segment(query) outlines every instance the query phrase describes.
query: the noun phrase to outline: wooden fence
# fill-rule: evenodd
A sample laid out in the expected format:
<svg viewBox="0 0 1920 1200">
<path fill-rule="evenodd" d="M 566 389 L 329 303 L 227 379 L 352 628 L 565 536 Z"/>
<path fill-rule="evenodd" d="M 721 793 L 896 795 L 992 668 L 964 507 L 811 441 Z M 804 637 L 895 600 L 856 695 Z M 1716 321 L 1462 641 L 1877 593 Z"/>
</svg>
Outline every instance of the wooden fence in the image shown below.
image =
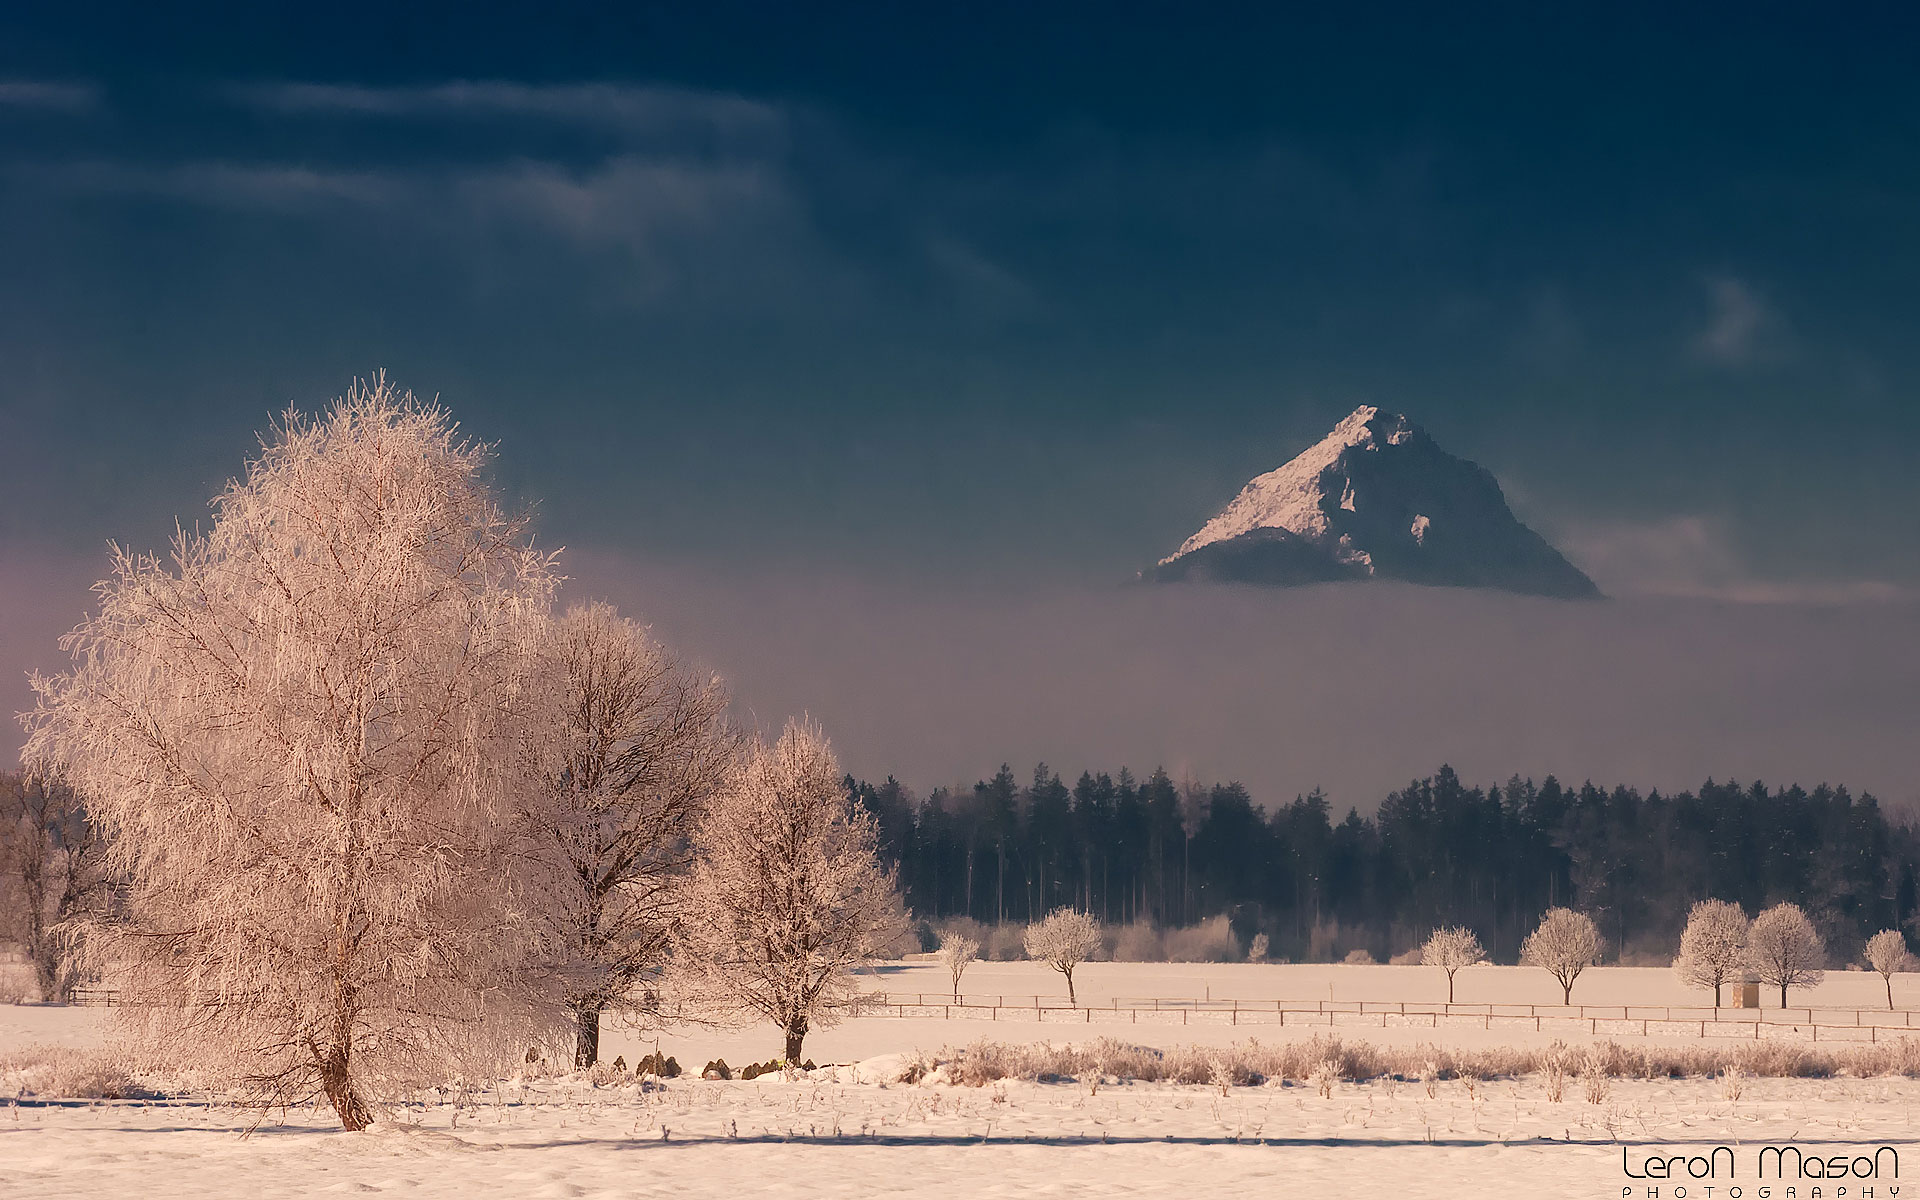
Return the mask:
<svg viewBox="0 0 1920 1200">
<path fill-rule="evenodd" d="M 1793 1038 L 1823 1042 L 1879 1042 L 1920 1035 L 1916 1010 L 1795 1007 L 1783 1009 L 1742 1009 L 1683 1006 L 1555 1006 L 1520 1004 L 1444 1004 L 1413 1002 L 1190 1000 L 1118 997 L 1108 1005 L 1063 1005 L 1054 997 L 904 995 L 878 993 L 859 1004 L 862 1015 L 895 1018 L 967 1019 L 1091 1025 L 1270 1026 L 1301 1028 L 1386 1028 L 1512 1030 L 1522 1032 L 1651 1037 L 1722 1038 Z"/>
<path fill-rule="evenodd" d="M 1076 1025 L 1267 1026 L 1293 1028 L 1469 1029 L 1602 1036 L 1756 1039 L 1778 1038 L 1825 1042 L 1875 1043 L 1920 1036 L 1920 1010 L 1793 1007 L 1782 1009 L 1745 1009 L 1684 1006 L 1612 1006 L 1343 1001 L 1266 1001 L 1117 997 L 1108 1005 L 1067 1005 L 1047 996 L 903 994 L 867 993 L 849 1006 L 853 1015 L 881 1018 L 1010 1021 Z M 117 990 L 76 988 L 72 1002 L 79 1005 L 116 1005 L 120 999 Z"/>
</svg>

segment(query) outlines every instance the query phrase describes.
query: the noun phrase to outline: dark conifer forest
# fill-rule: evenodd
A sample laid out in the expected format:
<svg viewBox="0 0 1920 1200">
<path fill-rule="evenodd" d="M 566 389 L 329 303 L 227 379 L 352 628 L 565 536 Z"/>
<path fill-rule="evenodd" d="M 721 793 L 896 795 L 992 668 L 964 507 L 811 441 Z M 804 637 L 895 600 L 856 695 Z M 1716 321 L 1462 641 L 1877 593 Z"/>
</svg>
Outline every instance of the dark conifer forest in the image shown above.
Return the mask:
<svg viewBox="0 0 1920 1200">
<path fill-rule="evenodd" d="M 1679 793 L 1513 778 L 1497 786 L 1469 786 L 1447 767 L 1384 798 L 1373 816 L 1338 814 L 1320 792 L 1266 805 L 1238 784 L 1177 784 L 1165 774 L 1084 773 L 1070 783 L 1042 764 L 1023 785 L 1007 767 L 969 789 L 937 789 L 923 798 L 891 777 L 878 786 L 848 778 L 852 795 L 874 815 L 909 908 L 925 922 L 967 917 L 985 923 L 1024 922 L 1060 904 L 1085 908 L 1107 922 L 1184 926 L 1225 915 L 1243 944 L 1264 931 L 1274 958 L 1327 961 L 1362 949 L 1382 960 L 1416 945 L 1437 926 L 1463 924 L 1477 931 L 1496 961 L 1514 961 L 1520 942 L 1550 906 L 1572 906 L 1593 916 L 1607 941 L 1606 961 L 1663 963 L 1670 959 L 1691 902 L 1709 897 L 1734 901 L 1751 913 L 1780 900 L 1797 902 L 1812 916 L 1836 961 L 1857 955 L 1862 941 L 1880 928 L 1907 926 L 1920 902 L 1920 835 L 1884 812 L 1872 796 L 1824 785 L 1813 788 L 1713 782 Z"/>
</svg>

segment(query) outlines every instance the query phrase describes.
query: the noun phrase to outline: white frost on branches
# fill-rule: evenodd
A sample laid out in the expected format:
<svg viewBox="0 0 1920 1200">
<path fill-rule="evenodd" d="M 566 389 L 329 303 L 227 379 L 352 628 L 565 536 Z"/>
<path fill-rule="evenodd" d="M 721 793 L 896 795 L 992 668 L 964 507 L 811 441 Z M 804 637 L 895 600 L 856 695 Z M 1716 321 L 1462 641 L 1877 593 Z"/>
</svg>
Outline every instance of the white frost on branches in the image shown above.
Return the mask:
<svg viewBox="0 0 1920 1200">
<path fill-rule="evenodd" d="M 1548 910 L 1537 929 L 1521 944 L 1520 963 L 1546 969 L 1563 987 L 1563 1003 L 1571 1004 L 1571 988 L 1579 975 L 1600 957 L 1602 940 L 1593 921 L 1585 915 L 1563 907 Z"/>
<path fill-rule="evenodd" d="M 1064 975 L 1068 987 L 1070 1004 L 1076 1003 L 1073 978 L 1073 970 L 1101 948 L 1101 933 L 1099 922 L 1089 914 L 1072 908 L 1064 907 L 1055 910 L 1040 921 L 1027 927 L 1024 937 L 1024 949 L 1030 959 L 1044 962 Z"/>
<path fill-rule="evenodd" d="M 1695 903 L 1690 910 L 1673 968 L 1680 980 L 1688 986 L 1713 989 L 1715 1008 L 1721 1005 L 1723 985 L 1740 979 L 1746 968 L 1750 921 L 1737 904 L 1710 899 Z"/>
<path fill-rule="evenodd" d="M 1891 978 L 1893 974 L 1913 970 L 1914 959 L 1909 951 L 1903 934 L 1896 930 L 1888 929 L 1877 933 L 1867 941 L 1865 948 L 1866 960 L 1876 972 L 1881 974 L 1886 987 L 1889 1009 L 1894 1008 L 1891 990 Z"/>
<path fill-rule="evenodd" d="M 1454 984 L 1457 971 L 1485 961 L 1485 952 L 1476 934 L 1463 927 L 1436 929 L 1423 946 L 1421 952 L 1421 962 L 1426 965 L 1439 967 L 1445 971 L 1448 983 L 1448 1004 L 1454 1002 Z"/>
<path fill-rule="evenodd" d="M 124 1009 L 155 1054 L 168 1051 L 267 1105 L 288 1105 L 324 1094 L 348 1129 L 365 1128 L 382 1096 L 452 1074 L 504 1070 L 510 1049 L 550 1032 L 557 1011 L 531 992 L 537 933 L 509 863 L 526 711 L 530 638 L 556 586 L 549 559 L 495 503 L 483 479 L 489 448 L 461 439 L 445 410 L 413 401 L 377 375 L 313 420 L 289 413 L 244 475 L 215 500 L 210 528 L 177 534 L 170 560 L 115 550 L 112 577 L 97 586 L 99 609 L 62 642 L 74 659 L 70 673 L 37 680 L 28 756 L 63 768 L 112 840 L 112 866 L 127 883 L 127 920 L 107 931 L 127 972 Z"/>
<path fill-rule="evenodd" d="M 950 972 L 953 996 L 957 1003 L 960 995 L 959 990 L 964 972 L 978 958 L 979 944 L 976 940 L 963 934 L 949 933 L 942 938 L 939 953 L 940 960 Z"/>
<path fill-rule="evenodd" d="M 1796 904 L 1782 903 L 1766 910 L 1754 919 L 1748 937 L 1748 964 L 1760 982 L 1780 989 L 1781 1007 L 1786 1007 L 1789 987 L 1815 987 L 1823 980 L 1824 945 L 1809 919 Z"/>
<path fill-rule="evenodd" d="M 870 816 L 852 802 L 827 739 L 813 723 L 790 722 L 773 747 L 756 739 L 727 783 L 720 789 L 698 835 L 681 947 L 695 982 L 710 1000 L 764 1017 L 784 1031 L 786 1061 L 797 1064 L 806 1032 L 831 1022 L 857 991 L 850 972 L 874 959 L 905 927 L 893 873 L 878 862 L 876 829 Z"/>
<path fill-rule="evenodd" d="M 531 858 L 542 866 L 552 956 L 576 1024 L 574 1065 L 587 1068 L 597 1061 L 601 1012 L 610 1010 L 657 1016 L 655 981 L 667 963 L 696 821 L 732 766 L 739 742 L 723 723 L 729 696 L 720 679 L 690 670 L 637 624 L 603 603 L 576 607 L 543 625 L 539 643 L 539 698 L 530 741 L 542 787 L 530 797 Z"/>
</svg>

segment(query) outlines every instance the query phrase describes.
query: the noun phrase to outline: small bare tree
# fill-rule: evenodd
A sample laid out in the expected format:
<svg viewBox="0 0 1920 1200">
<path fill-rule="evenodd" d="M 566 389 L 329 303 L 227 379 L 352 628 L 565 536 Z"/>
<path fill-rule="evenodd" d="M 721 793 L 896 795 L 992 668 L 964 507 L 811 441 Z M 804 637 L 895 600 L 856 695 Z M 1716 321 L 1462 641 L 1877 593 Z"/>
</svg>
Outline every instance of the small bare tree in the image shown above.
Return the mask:
<svg viewBox="0 0 1920 1200">
<path fill-rule="evenodd" d="M 1476 935 L 1470 930 L 1462 927 L 1436 929 L 1423 946 L 1421 952 L 1421 962 L 1426 965 L 1439 967 L 1445 971 L 1448 983 L 1448 1004 L 1454 1002 L 1454 984 L 1457 971 L 1485 961 L 1486 955 Z"/>
<path fill-rule="evenodd" d="M 1601 955 L 1602 940 L 1593 921 L 1585 915 L 1563 907 L 1548 910 L 1537 929 L 1522 943 L 1520 958 L 1522 964 L 1546 969 L 1563 987 L 1563 1003 L 1571 1005 L 1571 989 L 1578 976 Z"/>
<path fill-rule="evenodd" d="M 1713 989 L 1715 1008 L 1720 1007 L 1723 986 L 1738 979 L 1746 969 L 1746 954 L 1750 923 L 1744 911 L 1736 904 L 1711 899 L 1698 902 L 1692 906 L 1681 940 L 1679 952 L 1672 965 L 1677 976 L 1688 986 Z"/>
<path fill-rule="evenodd" d="M 0 884 L 0 930 L 9 930 L 22 944 L 33 967 L 42 1001 L 64 1004 L 88 971 L 84 943 L 87 920 L 104 916 L 112 897 L 105 865 L 105 841 L 77 794 L 67 783 L 45 771 L 0 774 Z"/>
<path fill-rule="evenodd" d="M 1781 903 L 1761 913 L 1751 924 L 1748 942 L 1748 964 L 1760 982 L 1780 988 L 1781 1008 L 1786 1008 L 1789 987 L 1816 987 L 1823 979 L 1824 945 L 1804 911 L 1792 903 Z"/>
<path fill-rule="evenodd" d="M 536 933 L 513 857 L 532 620 L 547 611 L 554 583 L 550 560 L 495 503 L 484 480 L 489 448 L 462 440 L 444 409 L 420 405 L 376 376 L 315 420 L 291 414 L 217 501 L 208 531 L 178 534 L 170 561 L 116 551 L 112 577 L 97 587 L 99 609 L 62 642 L 74 658 L 69 674 L 37 679 L 27 758 L 63 770 L 110 838 L 109 865 L 127 885 L 125 921 L 106 927 L 130 1003 L 118 1011 L 153 1053 L 184 1059 L 263 1105 L 285 1106 L 323 1095 L 348 1130 L 365 1129 L 382 1094 L 450 1076 L 504 1070 L 507 1049 L 547 1035 L 561 1010 L 536 989 Z"/>
<path fill-rule="evenodd" d="M 691 671 L 639 626 L 603 603 L 576 607 L 544 627 L 539 648 L 543 688 L 530 739 L 542 783 L 525 816 L 535 834 L 532 856 L 545 867 L 549 939 L 575 1023 L 575 1066 L 588 1068 L 597 1062 L 602 1012 L 610 1010 L 647 1014 L 652 988 L 635 995 L 639 983 L 662 972 L 668 958 L 694 823 L 732 765 L 739 741 L 723 723 L 729 696 L 720 680 Z"/>
<path fill-rule="evenodd" d="M 1891 978 L 1893 974 L 1913 970 L 1914 960 L 1902 935 L 1898 930 L 1887 929 L 1877 933 L 1867 941 L 1865 948 L 1866 958 L 1870 966 L 1883 976 L 1890 1010 L 1894 1007 L 1891 990 Z"/>
<path fill-rule="evenodd" d="M 979 946 L 977 941 L 962 934 L 951 933 L 941 938 L 940 959 L 950 972 L 954 1000 L 958 1002 L 960 995 L 959 990 L 964 972 L 978 958 Z"/>
<path fill-rule="evenodd" d="M 851 970 L 873 960 L 905 927 L 893 873 L 878 862 L 876 826 L 865 810 L 852 803 L 827 739 L 813 723 L 790 722 L 775 746 L 755 740 L 725 786 L 720 789 L 699 831 L 681 945 L 694 982 L 711 1001 L 769 1019 L 783 1030 L 786 1062 L 797 1063 L 809 1028 L 829 1023 L 855 991 Z"/>
<path fill-rule="evenodd" d="M 1024 948 L 1029 958 L 1046 963 L 1064 976 L 1068 987 L 1070 1004 L 1076 1004 L 1073 976 L 1074 968 L 1100 950 L 1101 932 L 1098 920 L 1080 910 L 1064 907 L 1055 910 L 1040 921 L 1027 927 L 1024 938 Z"/>
<path fill-rule="evenodd" d="M 1269 937 L 1265 932 L 1255 933 L 1251 941 L 1248 953 L 1248 961 L 1255 963 L 1266 962 L 1270 952 L 1270 942 Z"/>
</svg>

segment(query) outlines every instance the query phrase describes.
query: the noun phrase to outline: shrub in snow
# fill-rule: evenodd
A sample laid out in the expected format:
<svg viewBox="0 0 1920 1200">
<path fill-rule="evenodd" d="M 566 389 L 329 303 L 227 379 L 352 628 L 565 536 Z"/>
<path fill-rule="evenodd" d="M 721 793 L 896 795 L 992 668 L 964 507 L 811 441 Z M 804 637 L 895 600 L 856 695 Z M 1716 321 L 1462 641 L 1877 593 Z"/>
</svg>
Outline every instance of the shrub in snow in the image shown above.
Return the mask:
<svg viewBox="0 0 1920 1200">
<path fill-rule="evenodd" d="M 1454 981 L 1458 970 L 1484 962 L 1486 955 L 1476 935 L 1464 927 L 1435 929 L 1421 949 L 1421 963 L 1437 967 L 1445 972 L 1448 985 L 1448 1003 L 1454 1002 Z"/>
<path fill-rule="evenodd" d="M 0 1004 L 15 1005 L 25 1004 L 38 998 L 38 989 L 34 981 L 32 969 L 26 965 L 0 962 Z"/>
<path fill-rule="evenodd" d="M 1867 961 L 1873 970 L 1881 974 L 1886 987 L 1889 1010 L 1893 1007 L 1891 988 L 1891 976 L 1896 973 L 1913 970 L 1914 960 L 1907 947 L 1903 934 L 1896 930 L 1889 929 L 1878 932 L 1866 943 L 1865 952 Z"/>
<path fill-rule="evenodd" d="M 1250 943 L 1248 954 L 1248 961 L 1257 963 L 1266 961 L 1270 951 L 1270 942 L 1267 934 L 1263 932 L 1255 934 Z"/>
<path fill-rule="evenodd" d="M 1780 989 L 1781 1007 L 1786 1007 L 1789 987 L 1816 987 L 1823 979 L 1824 944 L 1805 914 L 1796 904 L 1782 903 L 1766 910 L 1754 919 L 1749 932 L 1747 954 L 1748 965 L 1760 982 Z"/>
<path fill-rule="evenodd" d="M 1147 921 L 1136 921 L 1121 925 L 1108 926 L 1103 936 L 1103 952 L 1109 960 L 1119 962 L 1160 962 L 1169 961 L 1163 932 Z"/>
<path fill-rule="evenodd" d="M 1546 913 L 1538 928 L 1523 941 L 1520 956 L 1521 963 L 1546 969 L 1563 986 L 1563 1003 L 1571 1004 L 1571 989 L 1578 976 L 1599 958 L 1603 942 L 1593 921 L 1584 915 L 1565 908 L 1553 908 Z"/>
<path fill-rule="evenodd" d="M 701 1073 L 701 1078 L 707 1080 L 731 1080 L 734 1074 L 723 1059 L 716 1059 L 709 1062 L 703 1069 Z"/>
<path fill-rule="evenodd" d="M 1027 928 L 1024 944 L 1028 957 L 1046 963 L 1064 976 L 1067 984 L 1070 1004 L 1076 1003 L 1073 978 L 1075 968 L 1101 948 L 1101 938 L 1099 922 L 1089 914 L 1063 906 Z"/>
<path fill-rule="evenodd" d="M 41 1044 L 31 1044 L 0 1053 L 0 1094 L 51 1099 L 122 1099 L 138 1095 L 139 1090 L 125 1071 L 104 1052 Z"/>
<path fill-rule="evenodd" d="M 811 1027 L 835 1019 L 857 991 L 851 971 L 872 961 L 906 926 L 892 873 L 878 862 L 876 829 L 869 813 L 850 802 L 839 766 L 823 733 L 811 723 L 790 722 L 774 746 L 756 739 L 718 793 L 700 829 L 681 946 L 698 988 L 709 1001 L 772 1021 L 784 1032 L 784 1060 L 800 1062 L 803 1039 Z"/>
<path fill-rule="evenodd" d="M 1719 1073 L 1720 1090 L 1724 1100 L 1735 1101 L 1740 1099 L 1744 1090 L 1745 1076 L 1738 1066 L 1730 1066 Z"/>
<path fill-rule="evenodd" d="M 1239 940 L 1232 930 L 1228 917 L 1221 915 L 1188 927 L 1169 929 L 1162 934 L 1164 962 L 1232 962 L 1242 958 Z"/>
<path fill-rule="evenodd" d="M 1563 1101 L 1567 1081 L 1578 1076 L 1584 1093 L 1606 1094 L 1604 1080 L 1616 1078 L 1716 1077 L 1733 1070 L 1747 1077 L 1920 1076 L 1920 1037 L 1833 1050 L 1773 1039 L 1736 1045 L 1625 1045 L 1607 1040 L 1577 1052 L 1562 1041 L 1543 1048 L 1523 1046 L 1458 1047 L 1427 1044 L 1379 1046 L 1317 1035 L 1304 1041 L 1268 1045 L 1252 1040 L 1227 1047 L 1176 1046 L 1162 1050 L 1104 1038 L 1078 1045 L 976 1043 L 959 1050 L 943 1049 L 920 1067 L 927 1081 L 981 1086 L 1007 1079 L 1047 1082 L 1113 1079 L 1216 1086 L 1224 1074 L 1236 1087 L 1283 1080 L 1310 1083 L 1328 1078 L 1361 1082 L 1389 1077 L 1424 1082 L 1437 1093 L 1437 1081 L 1540 1076 L 1552 1101 Z"/>
<path fill-rule="evenodd" d="M 1689 986 L 1713 989 L 1715 1008 L 1720 1006 L 1723 985 L 1740 980 L 1746 968 L 1746 954 L 1750 923 L 1743 910 L 1737 905 L 1717 900 L 1703 900 L 1692 905 L 1673 968 L 1681 980 Z"/>
<path fill-rule="evenodd" d="M 1375 965 L 1376 961 L 1368 949 L 1362 948 L 1357 948 L 1350 951 L 1343 960 L 1347 965 Z"/>
<path fill-rule="evenodd" d="M 379 1096 L 458 1075 L 505 1074 L 524 1046 L 553 1034 L 560 1011 L 542 961 L 535 895 L 520 867 L 516 802 L 532 790 L 524 755 L 535 630 L 557 583 L 549 561 L 487 490 L 487 447 L 460 440 L 450 415 L 374 379 L 313 420 L 291 414 L 216 504 L 210 525 L 178 534 L 170 559 L 117 552 L 93 613 L 66 639 L 72 670 L 37 680 L 27 758 L 61 768 L 114 838 L 107 865 L 125 885 L 125 918 L 99 927 L 126 973 L 124 1018 L 145 1046 L 187 1060 L 261 1105 L 293 1105 L 322 1094 L 348 1130 L 367 1127 Z"/>
</svg>

